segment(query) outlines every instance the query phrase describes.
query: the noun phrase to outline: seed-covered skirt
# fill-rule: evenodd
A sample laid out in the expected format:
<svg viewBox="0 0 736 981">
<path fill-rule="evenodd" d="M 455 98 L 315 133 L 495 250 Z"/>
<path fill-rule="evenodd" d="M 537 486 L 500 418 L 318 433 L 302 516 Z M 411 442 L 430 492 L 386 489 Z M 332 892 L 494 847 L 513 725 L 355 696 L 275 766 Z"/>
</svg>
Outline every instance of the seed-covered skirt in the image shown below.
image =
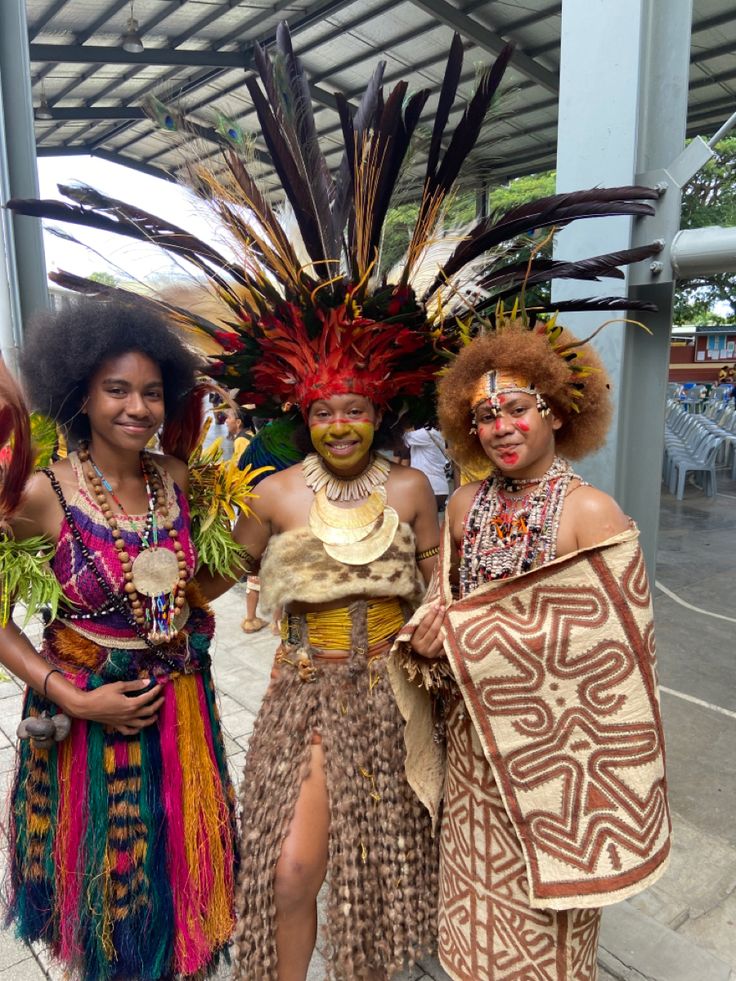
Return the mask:
<svg viewBox="0 0 736 981">
<path fill-rule="evenodd" d="M 211 631 L 205 618 L 199 632 L 190 632 L 189 643 L 198 663 L 196 672 L 159 677 L 165 698 L 156 724 L 129 738 L 99 724 L 74 719 L 69 737 L 49 749 L 36 749 L 29 740 L 21 740 L 11 802 L 11 893 L 8 917 L 24 940 L 44 942 L 76 979 L 103 981 L 203 976 L 214 967 L 232 932 L 235 865 L 235 797 L 229 778 L 206 650 Z M 136 651 L 108 651 L 107 665 L 124 677 L 137 677 Z M 44 650 L 53 664 L 61 653 L 68 654 L 70 627 L 52 631 Z M 23 717 L 58 712 L 57 706 L 32 691 L 26 692 Z M 103 681 L 96 672 L 76 672 L 75 683 L 95 686 Z M 100 646 L 84 640 L 76 647 L 87 655 L 104 653 Z"/>
<path fill-rule="evenodd" d="M 330 813 L 326 911 L 323 936 L 329 979 L 355 981 L 368 968 L 391 975 L 433 948 L 436 932 L 437 844 L 432 837 L 429 816 L 405 781 L 403 724 L 385 674 L 383 657 L 368 658 L 355 649 L 348 660 L 337 663 L 315 658 L 314 681 L 301 680 L 298 670 L 288 662 L 280 664 L 261 708 L 250 743 L 241 794 L 242 812 L 241 867 L 237 891 L 238 920 L 234 940 L 234 977 L 243 981 L 276 981 L 274 872 L 302 784 L 309 772 L 313 733 L 321 736 Z"/>
</svg>

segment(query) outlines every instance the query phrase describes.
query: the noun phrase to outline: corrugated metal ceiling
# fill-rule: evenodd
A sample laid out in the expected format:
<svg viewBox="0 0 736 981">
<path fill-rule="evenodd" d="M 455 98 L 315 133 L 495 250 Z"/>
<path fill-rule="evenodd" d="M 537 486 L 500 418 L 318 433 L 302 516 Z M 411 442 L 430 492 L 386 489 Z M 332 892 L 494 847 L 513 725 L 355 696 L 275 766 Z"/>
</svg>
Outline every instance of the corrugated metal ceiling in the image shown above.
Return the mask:
<svg viewBox="0 0 736 981">
<path fill-rule="evenodd" d="M 478 65 L 489 61 L 504 39 L 514 40 L 517 47 L 508 80 L 513 90 L 506 100 L 507 117 L 493 125 L 493 159 L 490 136 L 482 137 L 474 158 L 478 172 L 492 167 L 495 180 L 549 168 L 555 161 L 561 3 L 550 0 L 404 0 L 316 0 L 312 3 L 227 0 L 135 0 L 133 8 L 146 49 L 139 57 L 122 53 L 121 38 L 131 11 L 130 0 L 27 0 L 34 105 L 45 95 L 54 119 L 35 121 L 39 154 L 92 153 L 155 172 L 174 175 L 190 148 L 142 115 L 141 102 L 151 94 L 182 109 L 203 128 L 194 148 L 199 155 L 219 152 L 209 137 L 217 109 L 235 119 L 258 140 L 256 120 L 243 81 L 253 43 L 271 44 L 279 19 L 288 20 L 296 48 L 309 73 L 326 151 L 335 146 L 339 123 L 330 98 L 337 89 L 352 98 L 359 96 L 378 57 L 387 60 L 386 81 L 406 78 L 413 88 L 439 89 L 453 25 L 465 39 L 467 51 L 462 92 L 470 94 Z M 733 110 L 736 99 L 736 10 L 730 0 L 694 0 L 688 133 L 710 135 Z M 111 65 L 103 48 L 110 48 L 109 58 L 128 59 Z"/>
</svg>

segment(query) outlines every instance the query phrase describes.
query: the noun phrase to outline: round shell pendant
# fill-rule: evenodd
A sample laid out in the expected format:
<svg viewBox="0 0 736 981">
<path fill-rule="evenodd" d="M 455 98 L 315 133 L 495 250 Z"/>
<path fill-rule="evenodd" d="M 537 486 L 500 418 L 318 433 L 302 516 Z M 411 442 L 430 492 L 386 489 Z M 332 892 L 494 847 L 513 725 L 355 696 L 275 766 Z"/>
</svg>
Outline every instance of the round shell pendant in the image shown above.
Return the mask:
<svg viewBox="0 0 736 981">
<path fill-rule="evenodd" d="M 138 593 L 151 597 L 171 593 L 179 578 L 178 560 L 173 552 L 164 548 L 149 548 L 139 553 L 132 565 L 133 584 Z"/>
</svg>

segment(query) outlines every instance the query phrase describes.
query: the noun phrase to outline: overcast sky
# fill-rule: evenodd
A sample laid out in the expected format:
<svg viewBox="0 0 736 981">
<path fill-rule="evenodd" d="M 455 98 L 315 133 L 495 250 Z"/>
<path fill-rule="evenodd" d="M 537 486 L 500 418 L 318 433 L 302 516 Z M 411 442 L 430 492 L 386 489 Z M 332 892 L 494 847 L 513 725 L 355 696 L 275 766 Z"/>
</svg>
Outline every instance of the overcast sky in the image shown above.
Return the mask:
<svg viewBox="0 0 736 981">
<path fill-rule="evenodd" d="M 60 198 L 56 185 L 78 181 L 89 185 L 100 191 L 150 212 L 211 241 L 217 238 L 202 204 L 195 196 L 182 187 L 110 162 L 82 156 L 66 157 L 43 157 L 38 160 L 40 194 L 42 198 Z M 61 225 L 63 229 L 97 250 L 98 255 L 86 249 L 61 240 L 47 231 L 45 237 L 47 270 L 61 269 L 81 275 L 107 271 L 121 279 L 121 270 L 141 279 L 183 276 L 182 268 L 167 258 L 163 251 L 154 246 L 147 246 L 124 237 L 71 225 Z"/>
</svg>

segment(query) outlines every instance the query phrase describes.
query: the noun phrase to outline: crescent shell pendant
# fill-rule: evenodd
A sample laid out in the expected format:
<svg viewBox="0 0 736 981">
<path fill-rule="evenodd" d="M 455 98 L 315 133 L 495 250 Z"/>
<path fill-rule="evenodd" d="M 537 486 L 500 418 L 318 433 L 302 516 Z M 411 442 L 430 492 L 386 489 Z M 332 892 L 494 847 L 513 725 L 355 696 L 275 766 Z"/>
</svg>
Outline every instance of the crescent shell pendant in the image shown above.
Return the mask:
<svg viewBox="0 0 736 981">
<path fill-rule="evenodd" d="M 381 528 L 381 517 L 385 511 L 385 490 L 381 487 L 371 494 L 365 502 L 355 507 L 343 508 L 329 502 L 324 489 L 317 493 L 310 509 L 308 524 L 310 530 L 323 544 L 336 545 L 348 545 L 363 541 Z"/>
<path fill-rule="evenodd" d="M 364 526 L 342 528 L 329 525 L 324 523 L 321 518 L 312 511 L 309 516 L 308 526 L 313 535 L 324 544 L 332 544 L 336 545 L 357 543 L 370 536 L 380 523 L 381 519 L 377 519 Z"/>
<path fill-rule="evenodd" d="M 379 487 L 374 490 L 363 503 L 350 507 L 340 507 L 332 503 L 328 498 L 324 488 L 316 494 L 312 507 L 324 523 L 333 527 L 345 528 L 366 527 L 373 523 L 383 512 L 386 505 L 386 492 L 384 487 Z"/>
<path fill-rule="evenodd" d="M 324 551 L 333 558 L 345 564 L 354 565 L 365 565 L 380 557 L 389 548 L 393 541 L 399 524 L 399 515 L 391 506 L 385 508 L 381 525 L 366 538 L 351 544 L 334 544 L 323 543 Z"/>
</svg>

